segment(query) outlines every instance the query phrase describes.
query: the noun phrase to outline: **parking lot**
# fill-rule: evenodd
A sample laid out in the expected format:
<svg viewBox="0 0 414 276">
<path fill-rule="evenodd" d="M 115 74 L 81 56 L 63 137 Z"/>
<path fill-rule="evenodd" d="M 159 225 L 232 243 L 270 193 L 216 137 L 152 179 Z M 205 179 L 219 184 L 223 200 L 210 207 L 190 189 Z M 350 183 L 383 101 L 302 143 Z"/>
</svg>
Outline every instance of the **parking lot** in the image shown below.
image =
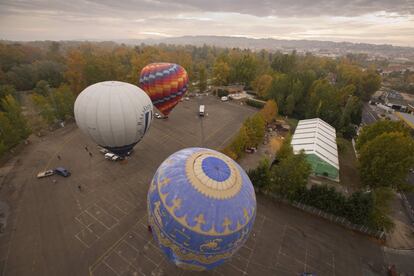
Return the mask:
<svg viewBox="0 0 414 276">
<path fill-rule="evenodd" d="M 74 123 L 43 138 L 35 140 L 11 161 L 13 168 L 7 175 L 0 191 L 0 199 L 8 204 L 11 210 L 5 232 L 0 237 L 0 258 L 2 275 L 188 275 L 193 274 L 176 268 L 167 261 L 155 245 L 147 229 L 146 208 L 146 195 L 151 178 L 158 166 L 167 156 L 180 149 L 193 146 L 201 146 L 218 149 L 227 143 L 239 128 L 244 119 L 254 113 L 255 109 L 229 102 L 223 103 L 212 97 L 202 97 L 180 103 L 167 120 L 155 120 L 148 134 L 135 148 L 135 152 L 128 160 L 121 162 L 112 162 L 105 159 L 91 140 L 84 136 Z M 287 206 L 272 202 L 258 195 L 258 211 L 254 229 L 250 239 L 231 261 L 214 271 L 201 273 L 213 275 L 296 275 L 306 271 L 322 275 L 376 275 L 384 275 L 384 257 L 380 245 L 370 239 Z M 36 174 L 40 171 L 58 166 L 67 167 L 73 174 L 67 178 L 54 176 L 36 180 Z M 199 103 L 205 104 L 207 116 L 201 121 L 197 112 Z M 85 145 L 92 153 L 91 157 L 85 149 Z"/>
</svg>

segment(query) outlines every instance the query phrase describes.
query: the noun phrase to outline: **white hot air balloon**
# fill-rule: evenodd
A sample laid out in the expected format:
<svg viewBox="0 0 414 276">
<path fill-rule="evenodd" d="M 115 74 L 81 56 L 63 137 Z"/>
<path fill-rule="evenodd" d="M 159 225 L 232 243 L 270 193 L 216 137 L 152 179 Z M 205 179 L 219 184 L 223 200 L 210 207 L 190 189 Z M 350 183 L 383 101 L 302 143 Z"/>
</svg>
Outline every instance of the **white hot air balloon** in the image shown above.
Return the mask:
<svg viewBox="0 0 414 276">
<path fill-rule="evenodd" d="M 136 86 L 131 84 L 117 81 L 107 81 L 94 84 L 84 89 L 78 96 L 74 105 L 74 113 L 76 122 L 80 129 L 99 145 L 121 156 L 125 156 L 143 137 L 148 130 L 150 126 L 152 118 L 153 106 L 151 100 L 145 92 Z"/>
</svg>

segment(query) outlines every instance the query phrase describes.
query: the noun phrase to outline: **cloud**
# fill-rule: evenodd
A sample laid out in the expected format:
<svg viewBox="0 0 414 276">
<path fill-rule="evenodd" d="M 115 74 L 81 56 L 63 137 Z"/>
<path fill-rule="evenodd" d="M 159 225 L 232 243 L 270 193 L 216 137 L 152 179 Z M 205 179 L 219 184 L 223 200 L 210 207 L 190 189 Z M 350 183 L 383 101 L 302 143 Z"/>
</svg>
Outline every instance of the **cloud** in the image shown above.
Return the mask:
<svg viewBox="0 0 414 276">
<path fill-rule="evenodd" d="M 70 14 L 96 16 L 108 16 L 121 15 L 130 17 L 148 15 L 195 12 L 227 12 L 244 14 L 257 16 L 300 17 L 323 16 L 357 16 L 365 14 L 384 11 L 388 13 L 410 14 L 414 14 L 414 1 L 410 0 L 298 0 L 181 0 L 172 1 L 168 0 L 125 0 L 121 1 L 107 0 L 74 0 L 70 1 L 60 0 L 51 1 L 45 0 L 23 0 L 19 1 L 9 0 L 0 0 L 0 5 L 2 13 L 6 13 L 44 12 L 42 13 L 51 12 L 58 14 Z"/>
<path fill-rule="evenodd" d="M 414 0 L 259 0 L 123 0 L 54 0 L 0 0 L 0 39 L 28 40 L 41 39 L 65 40 L 70 39 L 99 39 L 142 38 L 166 36 L 199 35 L 211 35 L 244 36 L 260 38 L 268 37 L 290 39 L 320 39 L 324 40 L 385 43 L 414 46 Z"/>
</svg>

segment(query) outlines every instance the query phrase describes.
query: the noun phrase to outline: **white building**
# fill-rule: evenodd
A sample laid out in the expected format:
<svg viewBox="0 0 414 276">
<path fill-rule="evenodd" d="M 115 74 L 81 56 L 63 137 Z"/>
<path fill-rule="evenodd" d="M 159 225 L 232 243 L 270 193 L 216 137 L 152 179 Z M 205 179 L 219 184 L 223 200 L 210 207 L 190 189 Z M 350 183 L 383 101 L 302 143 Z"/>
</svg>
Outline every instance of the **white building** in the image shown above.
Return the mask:
<svg viewBox="0 0 414 276">
<path fill-rule="evenodd" d="M 336 132 L 334 128 L 319 118 L 315 118 L 313 119 L 301 120 L 299 121 L 292 139 L 291 143 L 294 153 L 297 154 L 303 150 L 306 155 L 308 160 L 312 167 L 313 174 L 328 177 L 339 182 L 339 166 L 338 153 L 336 141 Z"/>
</svg>

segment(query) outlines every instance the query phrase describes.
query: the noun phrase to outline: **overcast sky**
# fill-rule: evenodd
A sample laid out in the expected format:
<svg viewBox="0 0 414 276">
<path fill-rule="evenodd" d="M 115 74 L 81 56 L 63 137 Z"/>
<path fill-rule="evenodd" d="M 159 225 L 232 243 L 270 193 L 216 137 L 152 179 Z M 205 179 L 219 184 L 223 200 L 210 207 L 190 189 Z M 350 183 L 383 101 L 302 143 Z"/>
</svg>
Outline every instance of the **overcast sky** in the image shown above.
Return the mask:
<svg viewBox="0 0 414 276">
<path fill-rule="evenodd" d="M 414 0 L 174 0 L 48 0 L 0 0 L 0 39 L 27 40 L 118 39 L 151 38 L 190 35 L 212 35 L 243 36 L 257 38 L 295 39 L 305 39 L 360 42 L 414 46 Z"/>
</svg>

